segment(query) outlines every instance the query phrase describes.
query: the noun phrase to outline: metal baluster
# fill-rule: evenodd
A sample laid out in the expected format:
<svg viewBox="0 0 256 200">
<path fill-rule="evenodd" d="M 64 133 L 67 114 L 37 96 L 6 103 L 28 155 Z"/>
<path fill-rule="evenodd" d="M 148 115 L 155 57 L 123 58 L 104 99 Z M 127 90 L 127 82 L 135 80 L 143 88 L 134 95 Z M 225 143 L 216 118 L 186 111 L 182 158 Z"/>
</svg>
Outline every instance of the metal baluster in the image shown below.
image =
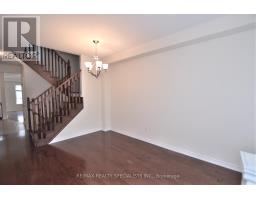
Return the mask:
<svg viewBox="0 0 256 200">
<path fill-rule="evenodd" d="M 46 48 L 42 48 L 44 49 L 44 69 L 46 70 L 47 63 L 46 62 Z"/>
<path fill-rule="evenodd" d="M 76 97 L 75 99 L 76 95 L 75 91 L 76 93 L 75 88 L 76 81 L 75 76 L 74 79 L 70 82 L 72 83 L 71 88 L 71 92 L 73 100 L 73 102 L 74 106 L 73 106 L 76 110 Z"/>
<path fill-rule="evenodd" d="M 38 113 L 38 136 L 40 140 L 41 138 L 41 119 L 40 114 L 41 112 L 40 107 L 39 100 L 37 101 Z"/>
<path fill-rule="evenodd" d="M 31 116 L 30 118 L 31 112 L 30 100 L 31 99 L 27 98 L 27 104 L 28 118 L 28 123 L 29 131 L 30 135 L 32 131 L 31 124 Z"/>
<path fill-rule="evenodd" d="M 54 75 L 54 61 L 53 56 L 54 58 L 53 54 L 54 54 L 53 50 L 51 50 L 51 57 L 52 63 L 52 67 L 51 71 L 52 69 L 51 74 L 53 78 Z"/>
<path fill-rule="evenodd" d="M 40 47 L 40 65 L 43 65 L 43 56 L 42 47 Z"/>
<path fill-rule="evenodd" d="M 32 101 L 32 133 L 35 134 L 36 132 L 36 123 L 35 108 L 35 99 L 32 99 L 31 103 Z"/>
<path fill-rule="evenodd" d="M 55 52 L 55 73 L 54 77 L 57 77 L 57 54 Z"/>
<path fill-rule="evenodd" d="M 40 100 L 41 114 L 40 112 L 41 119 L 41 138 L 44 138 L 44 112 L 43 103 L 42 96 L 41 95 Z"/>
<path fill-rule="evenodd" d="M 49 122 L 48 127 L 48 131 L 52 130 L 51 129 L 51 122 L 52 124 L 51 119 L 52 121 L 51 114 L 51 96 L 50 98 L 51 92 L 49 92 L 48 101 L 48 114 L 49 112 L 48 117 Z"/>
<path fill-rule="evenodd" d="M 60 79 L 60 57 L 58 55 L 58 73 L 57 78 Z"/>
<path fill-rule="evenodd" d="M 36 46 L 35 53 L 36 59 L 36 63 L 39 65 L 40 64 L 39 59 L 40 61 L 39 56 L 39 48 L 40 47 Z"/>
<path fill-rule="evenodd" d="M 60 72 L 60 79 L 63 80 L 63 65 L 64 61 L 65 60 L 61 59 L 61 63 Z"/>
<path fill-rule="evenodd" d="M 70 113 L 70 101 L 69 95 L 69 91 L 68 87 L 69 89 L 68 85 L 68 81 L 66 84 L 67 100 L 67 113 L 69 117 Z"/>
<path fill-rule="evenodd" d="M 63 92 L 61 87 L 59 88 L 60 94 L 60 100 L 59 98 L 60 106 L 60 121 L 62 124 L 63 120 Z"/>
<path fill-rule="evenodd" d="M 52 89 L 52 130 L 54 130 L 55 124 L 55 99 L 54 101 L 55 95 L 55 88 L 54 91 Z"/>
<path fill-rule="evenodd" d="M 48 47 L 48 71 L 51 71 L 51 67 L 50 64 L 51 66 L 50 59 L 50 49 Z"/>
</svg>

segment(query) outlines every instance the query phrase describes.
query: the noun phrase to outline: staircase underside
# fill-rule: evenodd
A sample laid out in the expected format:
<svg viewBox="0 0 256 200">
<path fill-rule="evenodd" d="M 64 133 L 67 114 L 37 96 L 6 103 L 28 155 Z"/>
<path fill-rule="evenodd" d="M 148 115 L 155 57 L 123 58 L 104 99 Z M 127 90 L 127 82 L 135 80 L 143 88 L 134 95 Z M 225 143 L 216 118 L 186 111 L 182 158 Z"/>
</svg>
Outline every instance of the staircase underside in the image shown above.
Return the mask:
<svg viewBox="0 0 256 200">
<path fill-rule="evenodd" d="M 50 83 L 51 85 L 56 86 L 57 86 L 58 80 L 58 79 L 52 76 L 51 75 L 48 71 L 44 70 L 44 69 L 43 65 L 38 64 L 36 61 L 24 61 L 24 63 L 31 67 L 34 71 L 38 73 L 41 77 Z"/>
<path fill-rule="evenodd" d="M 55 129 L 51 131 L 47 131 L 46 138 L 40 138 L 39 139 L 38 134 L 34 133 L 32 136 L 31 134 L 33 142 L 36 147 L 38 147 L 43 146 L 48 144 L 64 129 L 75 117 L 75 116 L 79 114 L 79 113 L 83 108 L 83 103 L 79 103 L 75 106 L 77 107 L 70 110 L 70 115 L 66 116 L 63 116 L 62 123 L 56 123 L 54 128 Z"/>
</svg>

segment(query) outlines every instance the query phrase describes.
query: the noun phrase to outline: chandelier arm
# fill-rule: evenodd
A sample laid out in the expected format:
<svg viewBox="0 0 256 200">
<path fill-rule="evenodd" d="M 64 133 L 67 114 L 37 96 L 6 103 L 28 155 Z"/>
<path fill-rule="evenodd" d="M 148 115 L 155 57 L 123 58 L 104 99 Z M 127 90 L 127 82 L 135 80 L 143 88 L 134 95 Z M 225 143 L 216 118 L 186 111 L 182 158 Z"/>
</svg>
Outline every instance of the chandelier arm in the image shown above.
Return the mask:
<svg viewBox="0 0 256 200">
<path fill-rule="evenodd" d="M 97 71 L 97 78 L 98 78 L 101 72 L 101 70 Z"/>
<path fill-rule="evenodd" d="M 91 71 L 89 71 L 90 74 L 96 78 L 98 78 L 97 74 L 96 74 Z"/>
<path fill-rule="evenodd" d="M 90 74 L 96 78 L 98 78 L 101 72 L 102 71 L 97 71 L 97 73 L 96 74 L 91 71 L 89 71 Z"/>
</svg>

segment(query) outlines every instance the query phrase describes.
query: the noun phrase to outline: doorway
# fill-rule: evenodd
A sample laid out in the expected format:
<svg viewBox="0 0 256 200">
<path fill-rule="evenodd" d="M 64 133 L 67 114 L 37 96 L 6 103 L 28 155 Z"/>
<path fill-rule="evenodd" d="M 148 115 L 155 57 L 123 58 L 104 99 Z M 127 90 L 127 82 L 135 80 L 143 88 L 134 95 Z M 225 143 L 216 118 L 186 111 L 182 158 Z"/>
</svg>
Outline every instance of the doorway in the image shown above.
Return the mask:
<svg viewBox="0 0 256 200">
<path fill-rule="evenodd" d="M 2 85 L 4 92 L 2 92 L 2 107 L 2 111 L 5 112 L 3 119 L 3 120 L 0 121 L 0 133 L 1 147 L 5 146 L 7 143 L 11 143 L 15 140 L 15 143 L 19 142 L 23 143 L 24 142 L 26 138 L 26 134 L 24 122 L 23 101 L 23 96 L 22 77 L 21 73 L 4 73 L 3 82 L 2 80 L 3 85 Z M 5 109 L 3 109 L 4 106 Z"/>
</svg>

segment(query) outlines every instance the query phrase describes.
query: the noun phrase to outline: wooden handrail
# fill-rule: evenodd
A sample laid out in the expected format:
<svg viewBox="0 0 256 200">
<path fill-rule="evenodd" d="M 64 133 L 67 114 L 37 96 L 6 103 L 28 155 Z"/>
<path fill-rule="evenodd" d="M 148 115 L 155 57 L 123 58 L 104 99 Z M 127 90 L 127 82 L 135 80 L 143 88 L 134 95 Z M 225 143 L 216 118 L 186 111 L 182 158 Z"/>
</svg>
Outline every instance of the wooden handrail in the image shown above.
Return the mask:
<svg viewBox="0 0 256 200">
<path fill-rule="evenodd" d="M 28 114 L 29 132 L 33 134 L 38 134 L 38 138 L 45 138 L 47 131 L 53 130 L 56 123 L 62 123 L 63 117 L 70 115 L 70 110 L 76 107 L 78 103 L 82 103 L 82 99 L 80 94 L 80 71 L 71 76 L 65 80 L 59 85 L 57 87 L 53 86 L 37 97 L 31 100 L 28 98 L 27 100 Z"/>
<path fill-rule="evenodd" d="M 80 79 L 80 74 L 81 70 L 79 70 L 79 71 L 73 74 L 72 76 L 65 80 L 59 85 L 57 87 L 53 86 L 49 88 L 41 94 L 35 98 L 34 97 L 31 101 L 30 103 L 33 103 L 32 101 L 33 101 L 34 98 L 34 100 L 35 101 L 39 102 L 45 99 L 45 98 L 49 98 L 54 95 L 54 92 L 58 90 L 62 90 L 60 89 L 66 84 L 72 80 L 79 79 Z M 80 91 L 78 92 L 71 92 L 74 93 L 79 93 L 80 95 Z"/>
</svg>

